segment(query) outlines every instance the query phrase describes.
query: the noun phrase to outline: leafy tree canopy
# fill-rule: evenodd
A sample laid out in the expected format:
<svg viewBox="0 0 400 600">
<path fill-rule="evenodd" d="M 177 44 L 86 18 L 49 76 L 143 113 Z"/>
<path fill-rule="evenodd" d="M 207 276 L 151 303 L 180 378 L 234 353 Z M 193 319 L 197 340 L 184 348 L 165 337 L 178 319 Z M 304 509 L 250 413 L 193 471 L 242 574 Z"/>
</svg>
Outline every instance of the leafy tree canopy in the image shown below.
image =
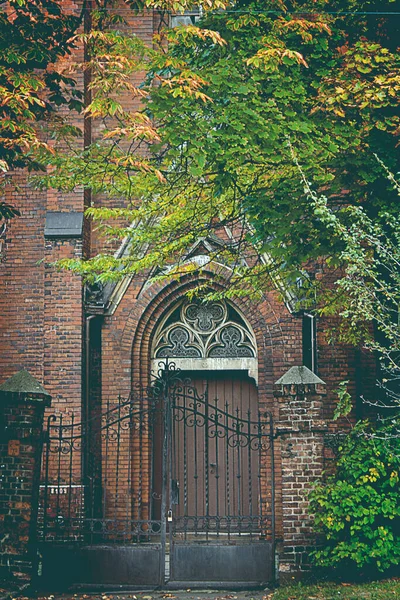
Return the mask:
<svg viewBox="0 0 400 600">
<path fill-rule="evenodd" d="M 3 170 L 26 166 L 37 167 L 37 159 L 28 151 L 33 147 L 43 146 L 34 123 L 45 118 L 54 105 L 68 103 L 70 108 L 80 108 L 80 95 L 77 90 L 67 89 L 74 83 L 72 79 L 64 76 L 55 68 L 54 63 L 70 52 L 73 45 L 72 38 L 81 21 L 81 17 L 63 12 L 61 2 L 57 0 L 10 0 L 0 14 L 0 121 L 1 125 L 0 146 L 0 154 L 1 166 Z"/>
<path fill-rule="evenodd" d="M 73 45 L 72 38 L 81 22 L 81 15 L 65 14 L 59 0 L 11 0 L 3 4 L 0 14 L 0 169 L 4 175 L 10 170 L 23 167 L 38 169 L 43 165 L 44 155 L 51 149 L 39 131 L 38 123 L 47 119 L 56 105 L 67 104 L 71 108 L 81 110 L 81 93 L 74 88 L 75 83 L 73 79 L 60 73 L 54 63 L 70 52 Z M 9 219 L 20 214 L 17 209 L 5 202 L 0 202 L 0 221 Z"/>
<path fill-rule="evenodd" d="M 382 211 L 396 212 L 398 198 L 376 156 L 394 173 L 398 170 L 400 63 L 396 52 L 399 18 L 367 13 L 393 11 L 393 3 L 336 1 L 262 3 L 243 0 L 225 4 L 227 10 L 207 12 L 200 25 L 164 30 L 155 36 L 153 49 L 144 48 L 136 37 L 115 30 L 92 34 L 93 101 L 86 111 L 105 123 L 104 135 L 88 151 L 54 158 L 56 169 L 50 185 L 69 189 L 82 184 L 108 197 L 107 206 L 89 209 L 90 215 L 101 221 L 109 235 L 121 238 L 129 234 L 131 241 L 129 254 L 119 259 L 104 254 L 84 263 L 68 263 L 88 276 L 109 280 L 144 269 L 175 263 L 179 272 L 192 267 L 182 264 L 188 247 L 199 238 L 229 226 L 248 254 L 247 267 L 238 258 L 238 242 L 223 245 L 216 253 L 220 259 L 235 265 L 238 278 L 251 277 L 253 286 L 264 286 L 274 267 L 295 278 L 304 262 L 323 256 L 337 257 L 344 246 L 319 217 L 304 188 L 304 178 L 315 190 L 322 191 L 343 223 L 352 217 L 346 208 L 350 205 L 362 207 L 370 218 Z M 143 99 L 143 110 L 128 112 L 117 94 L 127 90 Z M 128 79 L 134 69 L 148 72 L 143 86 L 133 88 Z"/>
</svg>

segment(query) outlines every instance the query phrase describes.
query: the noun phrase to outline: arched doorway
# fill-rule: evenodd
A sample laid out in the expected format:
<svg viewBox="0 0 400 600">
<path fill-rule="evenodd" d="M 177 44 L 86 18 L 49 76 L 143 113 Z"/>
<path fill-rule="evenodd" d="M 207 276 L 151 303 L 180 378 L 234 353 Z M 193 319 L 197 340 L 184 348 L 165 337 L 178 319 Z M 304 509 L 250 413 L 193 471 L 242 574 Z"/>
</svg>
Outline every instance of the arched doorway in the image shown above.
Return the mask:
<svg viewBox="0 0 400 600">
<path fill-rule="evenodd" d="M 163 318 L 156 329 L 152 349 L 152 365 L 154 370 L 169 369 L 173 360 L 172 380 L 154 438 L 153 456 L 154 490 L 153 518 L 162 520 L 166 510 L 165 538 L 169 541 L 170 581 L 186 585 L 193 581 L 212 582 L 216 581 L 258 583 L 271 580 L 273 569 L 273 540 L 274 534 L 272 421 L 270 413 L 259 413 L 257 384 L 257 349 L 253 332 L 242 314 L 231 304 L 223 301 L 204 303 L 181 299 Z M 180 374 L 174 383 L 174 375 L 176 366 Z"/>
</svg>

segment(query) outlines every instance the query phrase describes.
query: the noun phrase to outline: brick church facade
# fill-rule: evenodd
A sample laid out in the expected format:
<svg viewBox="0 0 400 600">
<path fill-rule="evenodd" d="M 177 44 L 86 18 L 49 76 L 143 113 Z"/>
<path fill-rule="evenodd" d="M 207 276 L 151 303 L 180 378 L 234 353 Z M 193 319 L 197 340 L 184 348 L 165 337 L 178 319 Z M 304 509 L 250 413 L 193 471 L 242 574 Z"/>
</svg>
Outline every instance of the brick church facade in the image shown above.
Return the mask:
<svg viewBox="0 0 400 600">
<path fill-rule="evenodd" d="M 86 459 L 84 444 L 62 457 L 66 471 L 60 476 L 50 442 L 47 506 L 50 521 L 55 515 L 64 527 L 49 536 L 42 554 L 54 567 L 53 555 L 61 562 L 71 542 L 78 542 L 82 552 L 94 547 L 92 558 L 82 554 L 90 567 L 114 560 L 101 554 L 112 543 L 119 548 L 118 562 L 124 562 L 126 569 L 103 583 L 148 584 L 135 574 L 135 561 L 149 565 L 157 553 L 158 561 L 149 577 L 161 572 L 159 583 L 169 576 L 161 562 L 170 551 L 178 584 L 198 579 L 202 582 L 222 580 L 221 571 L 214 575 L 203 564 L 221 559 L 227 564 L 257 563 L 256 555 L 271 563 L 260 578 L 253 572 L 249 581 L 256 583 L 308 569 L 307 551 L 314 545 L 307 505 L 307 489 L 330 463 L 333 456 L 330 441 L 338 426 L 332 419 L 339 381 L 348 380 L 353 397 L 360 398 L 373 372 L 372 359 L 354 348 L 328 344 L 326 332 L 329 323 L 295 311 L 289 298 L 280 290 L 266 291 L 261 301 L 238 299 L 213 303 L 206 308 L 187 299 L 187 293 L 200 282 L 190 274 L 178 281 L 151 282 L 145 274 L 94 290 L 84 286 L 79 276 L 53 266 L 58 259 L 94 256 L 103 243 L 83 213 L 90 199 L 82 190 L 66 194 L 54 191 L 37 191 L 27 184 L 25 174 L 16 174 L 8 200 L 21 211 L 21 216 L 9 223 L 1 238 L 0 384 L 23 368 L 30 372 L 52 397 L 52 406 L 46 411 L 67 423 L 87 424 L 75 437 L 86 441 Z M 122 399 L 132 398 L 131 411 L 137 392 L 151 385 L 151 376 L 166 359 L 181 368 L 185 377 L 189 377 L 200 398 L 193 411 L 217 424 L 219 411 L 227 421 L 222 437 L 235 429 L 228 419 L 249 423 L 248 446 L 253 440 L 250 427 L 263 413 L 271 416 L 274 434 L 254 451 L 239 457 L 209 433 L 198 443 L 187 425 L 166 450 L 186 453 L 169 482 L 163 479 L 162 440 L 166 426 L 157 422 L 150 437 L 147 424 L 135 438 L 135 426 L 122 434 L 124 419 L 118 412 L 118 445 L 112 458 L 107 436 L 90 441 L 89 423 L 97 422 L 98 429 L 109 433 L 110 421 L 102 429 L 101 416 L 120 409 Z M 121 538 L 115 532 L 107 538 L 80 538 L 73 530 L 88 503 L 87 480 L 96 478 L 103 497 L 108 485 L 117 511 L 107 517 L 104 498 L 91 513 L 91 523 L 110 521 L 125 510 L 124 519 L 132 523 L 141 511 L 141 521 L 159 521 L 168 542 L 172 519 L 190 517 L 181 533 L 187 540 L 200 536 L 202 544 L 177 545 L 175 555 L 167 543 L 158 555 L 158 530 L 153 529 L 150 548 L 131 530 Z M 151 12 L 129 17 L 132 30 L 150 45 L 157 15 Z M 211 262 L 200 277 L 213 290 L 222 290 L 229 271 Z M 95 137 L 95 128 L 78 116 L 75 123 L 86 130 L 82 144 Z M 65 493 L 71 503 L 65 508 L 60 490 L 82 485 L 79 498 Z M 200 241 L 193 260 L 207 260 L 207 249 L 212 241 Z M 204 508 L 191 506 L 192 487 L 203 479 L 194 501 L 206 495 Z M 227 496 L 227 486 L 234 484 L 226 472 L 233 469 L 239 497 Z M 260 503 L 265 501 L 270 521 L 262 533 Z M 248 540 L 266 538 L 269 545 L 264 554 Z M 243 517 L 235 522 L 237 538 L 228 523 L 246 514 L 247 537 L 242 535 Z M 128 553 L 129 547 L 149 548 L 144 557 Z M 181 568 L 180 563 L 197 565 L 200 575 Z M 95 576 L 79 573 L 78 582 L 100 577 L 101 566 Z M 180 492 L 174 501 L 174 484 L 179 479 Z M 209 409 L 215 396 L 223 407 Z M 201 460 L 203 467 L 192 474 L 193 464 Z M 237 565 L 239 583 L 247 581 Z M 149 399 L 140 401 L 144 416 Z M 248 510 L 259 520 L 254 528 Z M 58 421 L 53 421 L 54 439 L 57 435 Z M 198 553 L 208 547 L 209 559 Z M 162 484 L 168 496 L 163 505 Z M 218 535 L 213 538 L 209 519 Z M 239 536 L 246 553 L 241 554 Z M 80 505 L 74 516 L 74 501 Z M 240 549 L 232 559 L 232 548 Z M 67 509 L 70 527 L 65 526 Z M 208 526 L 198 525 L 202 517 Z M 268 454 L 260 455 L 268 444 Z M 258 460 L 258 471 L 251 475 Z"/>
</svg>

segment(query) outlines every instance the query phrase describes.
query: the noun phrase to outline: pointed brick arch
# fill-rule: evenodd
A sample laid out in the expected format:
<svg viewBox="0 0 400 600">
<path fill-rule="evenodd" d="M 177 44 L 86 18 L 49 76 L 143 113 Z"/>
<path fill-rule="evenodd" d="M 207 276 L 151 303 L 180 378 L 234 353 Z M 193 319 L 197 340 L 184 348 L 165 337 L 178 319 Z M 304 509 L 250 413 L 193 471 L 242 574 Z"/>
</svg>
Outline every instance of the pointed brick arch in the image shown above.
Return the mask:
<svg viewBox="0 0 400 600">
<path fill-rule="evenodd" d="M 131 386 L 148 384 L 151 362 L 151 348 L 157 325 L 179 299 L 199 285 L 206 284 L 216 291 L 222 291 L 225 287 L 225 281 L 229 271 L 219 266 L 215 269 L 211 268 L 195 278 L 191 274 L 183 277 L 178 281 L 157 282 L 147 287 L 139 293 L 124 326 L 120 349 L 131 354 Z M 259 302 L 238 298 L 231 302 L 246 319 L 254 332 L 257 344 L 259 365 L 259 380 L 258 385 L 261 401 L 269 404 L 272 400 L 272 383 L 291 363 L 296 344 L 295 336 L 300 336 L 299 321 L 293 317 L 275 292 L 270 292 Z M 292 348 L 287 340 L 288 334 L 293 338 Z"/>
<path fill-rule="evenodd" d="M 145 278 L 134 278 L 126 289 L 115 311 L 105 317 L 102 333 L 102 402 L 104 406 L 118 394 L 126 397 L 136 385 L 147 385 L 149 381 L 151 358 L 151 347 L 157 325 L 177 301 L 200 284 L 205 284 L 212 289 L 219 291 L 226 289 L 226 283 L 230 275 L 230 270 L 222 266 L 209 263 L 200 275 L 186 274 L 178 280 L 160 281 L 148 285 Z M 267 291 L 259 302 L 244 298 L 236 298 L 231 301 L 244 316 L 253 330 L 256 339 L 258 356 L 258 386 L 260 401 L 273 408 L 273 384 L 290 366 L 301 363 L 301 320 L 292 315 L 276 291 Z"/>
<path fill-rule="evenodd" d="M 216 291 L 222 291 L 231 272 L 221 266 L 209 264 L 200 275 L 187 274 L 178 281 L 161 281 L 148 285 L 145 279 L 134 278 L 129 285 L 114 312 L 105 318 L 103 330 L 102 402 L 105 407 L 108 402 L 114 402 L 119 392 L 124 398 L 139 385 L 148 385 L 150 377 L 152 343 L 159 323 L 172 307 L 191 290 L 200 284 L 205 284 Z M 231 301 L 248 322 L 254 333 L 257 346 L 258 362 L 258 384 L 257 393 L 259 408 L 271 411 L 277 423 L 279 419 L 279 406 L 273 394 L 273 385 L 291 366 L 301 364 L 302 357 L 301 350 L 302 321 L 291 314 L 277 292 L 268 290 L 258 302 L 240 297 Z M 278 439 L 275 446 L 276 520 L 277 538 L 283 535 L 281 448 Z"/>
</svg>

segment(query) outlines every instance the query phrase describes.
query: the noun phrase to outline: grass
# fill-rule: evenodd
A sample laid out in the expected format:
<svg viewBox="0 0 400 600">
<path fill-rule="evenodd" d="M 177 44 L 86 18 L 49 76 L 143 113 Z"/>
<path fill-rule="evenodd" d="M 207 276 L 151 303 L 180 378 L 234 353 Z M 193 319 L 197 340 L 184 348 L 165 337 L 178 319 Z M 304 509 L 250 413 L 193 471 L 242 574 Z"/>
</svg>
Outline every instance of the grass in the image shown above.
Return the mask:
<svg viewBox="0 0 400 600">
<path fill-rule="evenodd" d="M 297 584 L 283 587 L 272 593 L 264 596 L 264 600 L 368 600 L 388 600 L 393 599 L 400 600 L 400 580 L 399 578 L 363 584 L 342 584 L 324 583 L 313 585 L 307 585 Z"/>
</svg>

